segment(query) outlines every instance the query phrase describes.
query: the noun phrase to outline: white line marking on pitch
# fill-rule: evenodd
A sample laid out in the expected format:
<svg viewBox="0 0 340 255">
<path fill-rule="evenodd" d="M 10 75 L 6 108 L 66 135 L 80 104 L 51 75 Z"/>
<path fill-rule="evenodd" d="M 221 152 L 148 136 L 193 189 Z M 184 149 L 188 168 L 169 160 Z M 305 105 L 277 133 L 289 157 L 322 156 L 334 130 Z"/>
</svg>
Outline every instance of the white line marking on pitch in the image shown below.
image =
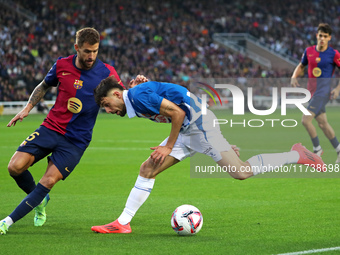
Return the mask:
<svg viewBox="0 0 340 255">
<path fill-rule="evenodd" d="M 289 253 L 285 253 L 277 254 L 278 255 L 292 255 L 309 254 L 321 252 L 327 252 L 331 251 L 340 250 L 340 246 L 338 247 L 325 248 L 319 249 L 315 249 L 303 251 L 293 252 Z"/>
<path fill-rule="evenodd" d="M 90 147 L 86 150 L 109 150 L 107 151 L 112 150 L 123 151 L 134 150 L 141 151 L 145 151 L 147 150 L 152 151 L 151 149 L 146 147 L 142 148 L 130 147 L 131 148 L 125 147 Z"/>
<path fill-rule="evenodd" d="M 122 140 L 116 139 L 114 140 L 94 140 L 97 142 L 113 142 L 118 143 L 116 142 L 127 143 L 160 143 L 165 139 L 155 140 Z"/>
</svg>

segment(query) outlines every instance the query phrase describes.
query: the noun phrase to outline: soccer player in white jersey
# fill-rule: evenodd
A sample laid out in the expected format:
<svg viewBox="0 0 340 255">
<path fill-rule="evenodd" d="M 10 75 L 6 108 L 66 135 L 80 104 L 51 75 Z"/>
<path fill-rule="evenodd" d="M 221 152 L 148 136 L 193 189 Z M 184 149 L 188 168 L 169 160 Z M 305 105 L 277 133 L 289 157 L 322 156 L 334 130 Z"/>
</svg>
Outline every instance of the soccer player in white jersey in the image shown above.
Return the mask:
<svg viewBox="0 0 340 255">
<path fill-rule="evenodd" d="M 256 155 L 244 162 L 239 157 L 221 133 L 219 127 L 213 126 L 213 119 L 217 119 L 209 109 L 206 115 L 201 114 L 201 99 L 192 94 L 185 88 L 179 85 L 152 81 L 146 82 L 127 90 L 111 79 L 103 79 L 95 90 L 95 99 L 98 104 L 105 108 L 106 112 L 123 116 L 127 114 L 129 118 L 137 116 L 149 119 L 156 122 L 171 123 L 170 135 L 158 146 L 152 148 L 151 156 L 141 165 L 138 178 L 127 200 L 124 210 L 117 220 L 106 225 L 91 227 L 92 231 L 100 233 L 131 233 L 130 222 L 137 211 L 147 199 L 153 187 L 157 175 L 168 168 L 197 152 L 203 153 L 213 158 L 216 163 L 222 167 L 227 166 L 227 169 L 238 169 L 229 173 L 233 178 L 243 180 L 255 175 L 286 164 L 305 164 L 323 166 L 324 164 L 321 158 L 309 151 L 300 144 L 295 144 L 289 152 Z"/>
</svg>

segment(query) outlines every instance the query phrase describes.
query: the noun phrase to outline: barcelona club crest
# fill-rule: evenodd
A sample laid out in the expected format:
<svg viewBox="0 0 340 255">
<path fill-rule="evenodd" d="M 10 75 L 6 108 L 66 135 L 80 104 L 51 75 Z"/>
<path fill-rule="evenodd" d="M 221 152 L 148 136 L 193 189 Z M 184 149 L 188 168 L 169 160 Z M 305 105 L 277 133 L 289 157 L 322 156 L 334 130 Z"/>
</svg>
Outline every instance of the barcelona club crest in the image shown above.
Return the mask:
<svg viewBox="0 0 340 255">
<path fill-rule="evenodd" d="M 74 85 L 75 88 L 77 89 L 81 89 L 83 86 L 83 81 L 81 80 L 75 80 Z"/>
</svg>

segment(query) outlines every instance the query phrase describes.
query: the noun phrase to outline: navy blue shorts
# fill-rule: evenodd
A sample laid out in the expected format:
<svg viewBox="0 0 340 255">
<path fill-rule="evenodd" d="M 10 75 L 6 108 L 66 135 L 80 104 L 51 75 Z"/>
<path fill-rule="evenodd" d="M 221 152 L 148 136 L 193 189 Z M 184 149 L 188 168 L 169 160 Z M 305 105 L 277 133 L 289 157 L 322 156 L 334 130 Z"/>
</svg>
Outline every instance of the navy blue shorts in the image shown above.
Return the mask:
<svg viewBox="0 0 340 255">
<path fill-rule="evenodd" d="M 321 114 L 326 112 L 325 105 L 329 102 L 329 98 L 316 96 L 313 96 L 310 101 L 308 106 L 307 109 L 312 112 L 315 113 L 315 117 L 319 116 Z"/>
<path fill-rule="evenodd" d="M 54 164 L 58 169 L 63 176 L 63 180 L 72 172 L 75 167 L 79 162 L 84 152 L 84 150 L 78 147 L 69 141 L 66 137 L 59 133 L 51 130 L 43 126 L 41 126 L 33 132 L 30 136 L 26 138 L 24 142 L 18 147 L 17 151 L 29 153 L 35 156 L 35 160 L 32 165 L 39 161 L 43 158 L 47 156 L 48 161 L 52 160 Z M 51 152 L 52 154 L 48 156 Z"/>
</svg>

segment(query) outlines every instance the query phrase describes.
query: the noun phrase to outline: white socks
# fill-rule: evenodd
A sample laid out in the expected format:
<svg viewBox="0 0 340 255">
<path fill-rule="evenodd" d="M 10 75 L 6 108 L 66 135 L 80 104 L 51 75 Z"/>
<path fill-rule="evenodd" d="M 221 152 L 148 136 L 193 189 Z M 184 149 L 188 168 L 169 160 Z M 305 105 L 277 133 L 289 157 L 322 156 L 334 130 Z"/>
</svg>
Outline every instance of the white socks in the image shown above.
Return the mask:
<svg viewBox="0 0 340 255">
<path fill-rule="evenodd" d="M 253 176 L 261 173 L 270 172 L 277 168 L 282 166 L 286 164 L 294 164 L 298 162 L 299 158 L 300 157 L 298 152 L 296 151 L 289 151 L 291 152 L 278 153 L 266 154 L 262 154 L 254 156 L 247 160 L 250 164 L 253 172 Z"/>
<path fill-rule="evenodd" d="M 322 149 L 322 147 L 320 145 L 316 147 L 313 146 L 313 151 L 316 152 Z"/>
<path fill-rule="evenodd" d="M 340 151 L 340 143 L 335 149 L 338 154 Z"/>
<path fill-rule="evenodd" d="M 154 185 L 155 179 L 150 179 L 139 176 L 138 177 L 134 187 L 132 189 L 128 198 L 124 209 L 121 215 L 119 216 L 118 221 L 120 224 L 125 225 L 129 223 L 134 216 L 137 211 L 147 199 Z"/>
<path fill-rule="evenodd" d="M 12 225 L 13 223 L 12 217 L 11 219 L 8 215 L 7 217 L 0 221 L 3 222 L 4 220 L 4 223 L 5 221 L 8 227 Z"/>
<path fill-rule="evenodd" d="M 121 215 L 119 216 L 118 221 L 120 224 L 125 225 L 131 221 L 135 214 L 147 199 L 154 185 L 155 179 L 150 179 L 138 176 L 135 185 L 132 189 L 127 200 L 125 207 Z M 251 157 L 248 161 L 250 164 L 254 175 L 261 173 L 268 172 L 272 171 L 278 167 L 288 164 L 297 163 L 300 157 L 298 151 L 290 151 L 290 152 L 267 154 L 262 154 L 255 156 Z"/>
</svg>

